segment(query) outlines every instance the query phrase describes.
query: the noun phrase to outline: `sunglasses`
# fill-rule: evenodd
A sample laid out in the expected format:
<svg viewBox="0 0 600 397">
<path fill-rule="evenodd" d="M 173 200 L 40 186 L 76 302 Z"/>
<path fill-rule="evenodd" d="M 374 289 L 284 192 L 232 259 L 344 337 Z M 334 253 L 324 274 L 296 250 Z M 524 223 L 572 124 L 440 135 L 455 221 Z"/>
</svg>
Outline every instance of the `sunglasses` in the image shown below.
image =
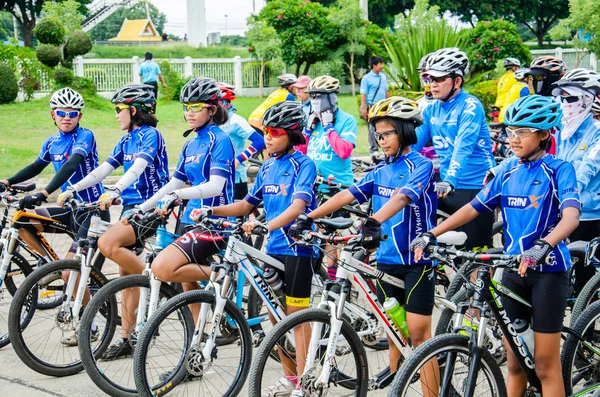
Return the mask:
<svg viewBox="0 0 600 397">
<path fill-rule="evenodd" d="M 80 113 L 80 111 L 69 111 L 55 110 L 54 112 L 57 116 L 61 117 L 65 117 L 68 115 L 71 119 L 78 117 Z"/>
<path fill-rule="evenodd" d="M 389 129 L 391 130 L 387 130 L 380 132 L 375 131 L 374 134 L 378 141 L 380 140 L 384 140 L 391 136 L 396 134 L 398 132 L 394 129 Z"/>
<path fill-rule="evenodd" d="M 116 114 L 119 114 L 122 110 L 129 109 L 130 106 L 128 105 L 119 105 L 115 107 Z"/>
<path fill-rule="evenodd" d="M 548 76 L 544 75 L 536 75 L 532 76 L 534 80 L 539 81 L 545 80 L 544 79 Z"/>
<path fill-rule="evenodd" d="M 448 78 L 451 78 L 451 76 L 449 75 L 437 77 L 429 75 L 427 78 L 428 78 L 430 82 L 440 83 L 444 83 Z"/>
<path fill-rule="evenodd" d="M 559 96 L 561 103 L 574 103 L 579 101 L 583 98 L 579 96 Z"/>
<path fill-rule="evenodd" d="M 514 128 L 508 127 L 507 126 L 506 131 L 508 133 L 509 139 L 512 139 L 517 138 L 522 139 L 530 136 L 537 132 L 542 131 L 539 129 L 527 128 L 520 127 L 522 128 Z"/>
<path fill-rule="evenodd" d="M 273 138 L 276 138 L 281 136 L 288 135 L 287 131 L 283 129 L 274 127 L 264 127 L 264 129 L 265 133 L 269 135 Z"/>
<path fill-rule="evenodd" d="M 196 104 L 184 104 L 182 105 L 183 109 L 184 112 L 188 112 L 197 113 L 201 112 L 204 108 L 209 108 L 213 105 L 205 103 L 198 103 Z"/>
</svg>

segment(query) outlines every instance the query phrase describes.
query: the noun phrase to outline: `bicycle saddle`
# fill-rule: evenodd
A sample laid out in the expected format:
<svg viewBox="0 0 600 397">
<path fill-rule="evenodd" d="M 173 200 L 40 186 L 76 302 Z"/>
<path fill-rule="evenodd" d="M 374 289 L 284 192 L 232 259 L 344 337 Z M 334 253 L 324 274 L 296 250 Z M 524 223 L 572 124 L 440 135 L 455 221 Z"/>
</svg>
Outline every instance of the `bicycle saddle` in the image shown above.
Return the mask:
<svg viewBox="0 0 600 397">
<path fill-rule="evenodd" d="M 451 245 L 458 246 L 463 245 L 466 241 L 467 237 L 466 233 L 462 232 L 453 231 L 449 231 L 437 237 L 438 244 Z"/>
<path fill-rule="evenodd" d="M 586 252 L 588 243 L 587 241 L 578 240 L 571 243 L 567 245 L 567 247 L 571 255 L 572 256 L 576 257 L 581 258 L 585 257 Z"/>
<path fill-rule="evenodd" d="M 353 225 L 353 220 L 341 217 L 337 217 L 330 219 L 322 219 L 316 220 L 315 223 L 337 230 L 347 229 Z"/>
<path fill-rule="evenodd" d="M 11 185 L 10 188 L 16 192 L 20 193 L 32 191 L 36 189 L 36 184 L 32 182 L 28 182 L 26 183 L 22 183 Z"/>
</svg>

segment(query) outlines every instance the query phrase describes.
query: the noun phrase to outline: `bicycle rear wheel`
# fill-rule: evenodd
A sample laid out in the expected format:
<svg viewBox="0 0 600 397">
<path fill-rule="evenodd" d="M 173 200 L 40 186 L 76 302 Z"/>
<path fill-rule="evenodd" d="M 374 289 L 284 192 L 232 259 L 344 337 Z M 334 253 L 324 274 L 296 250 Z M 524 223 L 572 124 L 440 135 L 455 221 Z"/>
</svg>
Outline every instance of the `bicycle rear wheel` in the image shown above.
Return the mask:
<svg viewBox="0 0 600 397">
<path fill-rule="evenodd" d="M 447 384 L 447 395 L 454 397 L 464 396 L 468 379 L 469 365 L 471 361 L 471 351 L 469 345 L 469 337 L 455 334 L 447 334 L 434 337 L 417 348 L 411 356 L 401 366 L 389 392 L 389 396 L 421 396 L 440 395 L 441 389 L 440 385 Z M 506 397 L 507 393 L 502 373 L 498 365 L 490 354 L 484 349 L 481 359 L 474 396 Z M 451 363 L 453 368 L 445 368 Z"/>
<path fill-rule="evenodd" d="M 9 311 L 9 335 L 15 351 L 21 360 L 29 367 L 37 372 L 51 376 L 68 376 L 80 372 L 83 368 L 77 347 L 77 334 L 81 313 L 73 314 L 62 311 L 62 304 L 51 309 L 39 310 L 39 301 L 49 299 L 54 300 L 58 296 L 64 299 L 66 284 L 62 276 L 64 272 L 80 273 L 80 262 L 76 260 L 59 260 L 41 266 L 28 276 L 17 290 Z M 99 288 L 108 282 L 103 274 L 92 269 L 89 280 L 83 281 L 87 283 L 92 297 Z M 111 301 L 102 307 L 99 322 L 116 315 L 116 301 Z M 98 335 L 99 340 L 108 343 L 104 335 Z M 22 322 L 23 317 L 28 317 L 29 321 L 23 326 Z M 45 276 L 56 274 L 57 278 Z M 106 329 L 101 323 L 99 327 Z"/>
<path fill-rule="evenodd" d="M 139 395 L 146 397 L 164 395 L 168 393 L 175 396 L 212 396 L 236 396 L 243 386 L 250 366 L 252 349 L 251 345 L 252 335 L 243 314 L 231 301 L 227 301 L 222 316 L 216 329 L 217 335 L 229 339 L 237 335 L 237 342 L 224 345 L 217 343 L 208 357 L 202 354 L 207 336 L 205 329 L 195 331 L 193 322 L 189 321 L 191 305 L 208 304 L 212 308 L 215 303 L 214 293 L 200 290 L 180 294 L 164 303 L 149 320 L 140 336 L 134 354 L 134 378 Z M 199 345 L 191 345 L 193 333 L 203 340 Z M 212 324 L 212 310 L 208 310 L 206 327 Z"/>
<path fill-rule="evenodd" d="M 0 349 L 10 343 L 8 328 L 9 321 L 8 316 L 10 307 L 13 297 L 17 290 L 24 280 L 32 271 L 31 267 L 28 262 L 21 254 L 15 253 L 12 258 L 2 285 L 0 288 Z M 27 311 L 21 320 L 22 327 L 30 320 Z"/>
</svg>

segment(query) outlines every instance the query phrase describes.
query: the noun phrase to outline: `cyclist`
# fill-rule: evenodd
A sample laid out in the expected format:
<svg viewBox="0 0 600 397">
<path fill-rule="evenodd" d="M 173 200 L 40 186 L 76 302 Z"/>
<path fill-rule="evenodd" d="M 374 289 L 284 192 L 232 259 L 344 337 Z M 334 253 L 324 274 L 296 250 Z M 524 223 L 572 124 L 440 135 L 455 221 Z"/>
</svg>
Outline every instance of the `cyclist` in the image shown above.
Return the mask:
<svg viewBox="0 0 600 397">
<path fill-rule="evenodd" d="M 241 216 L 247 214 L 263 200 L 269 235 L 266 247 L 266 253 L 285 264 L 285 272 L 278 275 L 284 282 L 286 298 L 286 313 L 290 314 L 309 307 L 313 272 L 313 249 L 299 246 L 290 247 L 292 240 L 286 235 L 290 225 L 299 215 L 314 209 L 316 201 L 314 191 L 316 172 L 315 164 L 307 157 L 293 148 L 305 141 L 302 130 L 306 122 L 302 104 L 296 102 L 286 101 L 273 105 L 265 113 L 261 122 L 264 127 L 266 148 L 272 157 L 261 166 L 254 186 L 244 200 L 231 205 L 214 207 L 211 212 L 216 216 Z M 280 353 L 285 375 L 273 386 L 265 390 L 263 396 L 289 396 L 295 389 L 299 374 L 302 374 L 305 360 L 298 357 L 298 369 L 291 359 L 284 354 Z M 296 354 L 305 353 L 308 348 L 304 343 L 304 335 L 308 330 L 298 328 L 295 332 Z M 244 230 L 249 234 L 259 224 L 256 220 L 244 223 Z"/>
<path fill-rule="evenodd" d="M 530 94 L 529 85 L 528 86 L 529 76 L 529 69 L 525 68 L 521 68 L 514 71 L 514 77 L 516 81 L 509 90 L 505 99 L 504 104 L 500 110 L 498 118 L 499 123 L 504 123 L 504 116 L 507 108 L 519 98 Z"/>
<path fill-rule="evenodd" d="M 342 191 L 310 213 L 307 218 L 298 220 L 290 229 L 290 236 L 297 238 L 303 230 L 311 229 L 313 219 L 321 218 L 356 200 L 362 203 L 371 197 L 374 214 L 362 224 L 362 241 L 365 248 L 372 249 L 379 247 L 376 253 L 377 269 L 404 280 L 406 289 L 399 289 L 383 282 L 378 289 L 378 297 L 383 302 L 384 298 L 395 297 L 406 309 L 409 332 L 413 346 L 418 346 L 431 337 L 431 318 L 434 301 L 435 277 L 430 260 L 412 261 L 410 257 L 409 242 L 423 230 L 428 229 L 436 223 L 437 196 L 435 192 L 433 163 L 410 148 L 417 142 L 416 128 L 424 121 L 415 101 L 395 96 L 378 102 L 370 109 L 369 122 L 374 125 L 377 141 L 385 155 L 385 160 L 349 189 Z M 397 371 L 401 353 L 390 340 L 390 370 Z M 391 238 L 379 245 L 379 238 L 383 232 Z"/>
<path fill-rule="evenodd" d="M 384 61 L 382 57 L 378 56 L 372 56 L 369 61 L 371 71 L 364 76 L 361 80 L 360 92 L 361 96 L 360 115 L 363 120 L 368 121 L 367 115 L 370 107 L 380 100 L 389 97 L 388 85 L 386 76 L 382 73 L 384 65 Z M 378 160 L 379 146 L 373 134 L 373 129 L 370 123 L 368 123 L 368 141 L 371 159 L 373 164 L 377 164 Z"/>
<path fill-rule="evenodd" d="M 417 69 L 420 74 L 420 82 L 422 87 L 424 91 L 423 96 L 417 100 L 418 107 L 422 111 L 428 106 L 435 101 L 435 99 L 431 91 L 430 82 L 429 78 L 423 76 L 424 71 L 425 73 L 427 60 L 428 60 L 432 53 L 429 53 L 422 57 L 420 61 Z"/>
<path fill-rule="evenodd" d="M 497 95 L 495 103 L 492 107 L 492 111 L 500 111 L 501 115 L 501 109 L 508 107 L 509 104 L 506 103 L 506 99 L 508 96 L 508 94 L 513 86 L 517 81 L 515 74 L 515 71 L 522 65 L 518 59 L 509 57 L 504 60 L 503 64 L 506 71 L 500 78 L 498 82 Z M 502 122 L 498 117 L 498 120 L 493 120 Z"/>
<path fill-rule="evenodd" d="M 285 74 L 278 76 L 278 82 L 281 87 L 269 95 L 264 102 L 255 109 L 250 115 L 248 119 L 249 123 L 257 130 L 262 131 L 261 121 L 266 110 L 274 104 L 284 101 L 294 101 L 295 99 L 292 85 L 297 82 L 297 77 L 292 74 Z"/>
<path fill-rule="evenodd" d="M 118 224 L 119 235 L 127 235 L 127 240 L 132 241 L 135 237 L 135 223 L 128 221 L 155 208 L 157 212 L 165 217 L 172 207 L 179 204 L 179 200 L 189 200 L 176 233 L 182 234 L 186 225 L 194 224 L 190 217 L 192 209 L 203 205 L 215 206 L 233 203 L 234 175 L 234 150 L 230 138 L 218 126 L 227 122 L 227 112 L 220 103 L 221 91 L 214 79 L 202 78 L 193 78 L 181 89 L 180 100 L 183 104 L 185 118 L 190 128 L 183 136 L 195 131 L 196 137 L 185 142 L 175 171 L 170 181 L 151 197 L 132 210 L 127 216 L 128 220 Z M 207 280 L 209 271 L 205 273 L 205 268 L 199 265 L 205 263 L 205 259 L 224 248 L 221 242 L 203 238 L 198 231 L 194 230 L 181 237 L 159 254 L 152 263 L 153 276 L 163 281 L 181 283 L 185 291 L 198 288 L 197 280 Z M 127 301 L 123 300 L 126 310 L 122 310 L 122 317 L 124 321 L 122 339 L 109 347 L 103 356 L 104 361 L 132 354 L 133 348 L 128 339 L 128 333 L 135 322 L 134 313 L 139 300 L 139 292 L 134 289 L 136 295 Z M 139 259 L 135 264 L 134 274 L 141 274 L 143 266 Z M 127 267 L 122 273 L 131 273 L 131 267 Z M 186 188 L 185 183 L 193 185 Z M 109 229 L 107 237 L 111 237 Z"/>
<path fill-rule="evenodd" d="M 562 77 L 567 70 L 567 66 L 561 59 L 550 56 L 541 56 L 532 61 L 530 65 L 530 70 L 529 74 L 533 77 L 533 82 L 532 82 L 534 93 L 543 96 L 552 96 L 552 85 Z"/>
<path fill-rule="evenodd" d="M 506 240 L 504 249 L 507 254 L 522 254 L 523 258 L 517 272 L 504 272 L 502 283 L 520 296 L 530 301 L 532 305 L 531 311 L 509 299 L 503 299 L 502 304 L 512 322 L 521 319 L 528 321 L 533 317 L 532 328 L 534 332 L 535 344 L 534 358 L 536 375 L 540 378 L 544 396 L 565 396 L 560 361 L 561 331 L 567 300 L 569 282 L 567 270 L 571 267 L 570 256 L 565 240 L 577 227 L 581 207 L 575 171 L 572 165 L 547 154 L 546 149 L 550 142 L 550 129 L 559 124 L 562 115 L 559 104 L 552 98 L 533 95 L 519 99 L 508 108 L 505 119 L 510 142 L 516 157 L 505 160 L 509 164 L 470 202 L 437 227 L 421 235 L 410 244 L 415 253 L 414 260 L 420 260 L 426 247 L 430 244 L 435 244 L 435 238 L 447 231 L 454 229 L 499 206 L 502 210 Z M 509 396 L 524 396 L 527 380 L 512 350 L 507 345 L 508 359 L 508 372 L 507 387 Z"/>
<path fill-rule="evenodd" d="M 433 96 L 438 99 L 423 111 L 424 124 L 417 129 L 418 143 L 413 146 L 413 150 L 420 151 L 431 139 L 440 161 L 440 177 L 442 181 L 436 184 L 440 209 L 451 214 L 473 199 L 482 187 L 487 171 L 496 164 L 492 153 L 490 135 L 483 106 L 478 99 L 462 90 L 465 76 L 468 72 L 469 62 L 466 54 L 458 48 L 444 48 L 433 53 L 428 60 L 424 76 L 430 79 Z M 485 248 L 490 244 L 494 213 L 488 213 L 463 226 L 463 230 L 467 235 L 466 248 Z"/>
<path fill-rule="evenodd" d="M 228 120 L 219 127 L 228 134 L 234 146 L 236 158 L 235 159 L 235 191 L 234 198 L 241 201 L 246 195 L 248 191 L 246 168 L 244 162 L 253 155 L 260 152 L 265 148 L 264 139 L 243 117 L 237 114 L 237 110 L 232 103 L 236 97 L 233 87 L 223 83 L 218 83 L 221 93 L 221 104 L 228 114 Z M 248 139 L 251 143 L 246 149 L 245 144 Z"/>
<path fill-rule="evenodd" d="M 568 71 L 559 81 L 553 84 L 553 93 L 560 102 L 563 116 L 561 129 L 557 134 L 557 144 L 556 157 L 572 164 L 575 169 L 579 193 L 581 197 L 582 206 L 579 226 L 569 237 L 571 241 L 583 240 L 588 241 L 600 236 L 600 202 L 597 198 L 600 190 L 600 156 L 598 152 L 600 148 L 600 130 L 594 121 L 592 109 L 596 96 L 600 94 L 600 74 L 592 70 L 582 68 Z M 580 291 L 587 282 L 595 273 L 595 266 L 586 266 L 585 261 L 576 261 L 575 266 L 576 277 L 575 288 L 576 293 Z"/>
<path fill-rule="evenodd" d="M 57 133 L 49 137 L 44 143 L 37 159 L 11 177 L 0 181 L 0 192 L 5 191 L 8 186 L 28 180 L 38 175 L 52 162 L 56 174 L 41 192 L 26 196 L 21 202 L 21 208 L 31 209 L 47 201 L 47 197 L 59 188 L 63 191 L 87 176 L 92 170 L 98 166 L 98 156 L 95 138 L 93 132 L 80 126 L 80 122 L 83 116 L 84 100 L 80 94 L 70 88 L 66 87 L 53 93 L 50 100 L 51 116 L 58 129 Z M 66 225 L 70 225 L 77 230 L 77 237 L 86 238 L 91 218 L 86 213 L 73 216 L 63 208 L 53 208 L 39 208 L 34 211 L 39 215 L 57 220 Z M 103 192 L 102 183 L 95 183 L 79 193 L 77 199 L 87 202 L 96 202 Z M 32 236 L 24 229 L 19 229 L 19 236 L 31 247 L 41 254 L 45 255 L 43 250 Z M 77 244 L 74 240 L 67 254 L 66 258 L 72 258 L 77 250 Z M 61 233 L 60 229 L 45 230 L 41 224 L 37 224 L 36 228 L 42 232 Z M 110 214 L 106 211 L 102 211 L 100 215 L 103 220 L 110 221 Z"/>
<path fill-rule="evenodd" d="M 295 90 L 295 94 L 299 101 L 303 104 L 303 108 L 306 115 L 308 119 L 308 117 L 312 111 L 311 103 L 310 101 L 310 97 L 306 90 L 308 86 L 312 80 L 309 76 L 305 75 L 301 75 L 298 79 L 292 86 Z"/>
<path fill-rule="evenodd" d="M 79 192 L 100 182 L 118 167 L 123 166 L 125 173 L 113 187 L 107 188 L 97 201 L 103 209 L 108 209 L 116 199 L 121 198 L 123 206 L 122 215 L 153 195 L 168 182 L 168 160 L 165 142 L 162 135 L 156 128 L 157 120 L 153 113 L 155 99 L 152 86 L 140 84 L 122 86 L 112 97 L 111 102 L 115 104 L 116 118 L 120 128 L 126 133 L 117 144 L 108 159 L 79 182 L 67 188 L 58 198 L 57 202 L 59 206 Z M 140 274 L 145 267 L 132 248 L 139 249 L 143 248 L 143 241 L 155 232 L 157 225 L 150 227 L 134 224 L 132 228 L 118 221 L 99 239 L 98 246 L 104 256 L 119 264 L 119 275 Z M 71 344 L 75 345 L 77 342 L 75 334 Z M 124 301 L 131 297 L 123 297 Z"/>
</svg>

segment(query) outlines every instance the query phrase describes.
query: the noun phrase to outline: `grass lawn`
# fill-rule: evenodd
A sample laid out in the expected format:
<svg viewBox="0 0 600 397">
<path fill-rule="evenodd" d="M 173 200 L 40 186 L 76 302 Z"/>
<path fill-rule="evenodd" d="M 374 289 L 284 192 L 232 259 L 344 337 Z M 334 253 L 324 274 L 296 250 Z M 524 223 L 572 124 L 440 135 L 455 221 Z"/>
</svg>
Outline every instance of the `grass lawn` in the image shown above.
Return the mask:
<svg viewBox="0 0 600 397">
<path fill-rule="evenodd" d="M 45 139 L 57 131 L 50 116 L 47 98 L 28 102 L 5 105 L 0 105 L 0 180 L 8 177 L 35 160 Z M 124 133 L 118 129 L 113 107 L 108 100 L 98 100 L 91 106 L 85 107 L 81 125 L 92 130 L 96 137 L 100 161 L 104 161 Z M 167 144 L 171 166 L 175 165 L 179 156 L 181 148 L 185 140 L 181 134 L 188 128 L 183 118 L 183 114 L 180 103 L 176 102 L 167 103 L 159 101 L 157 116 L 159 120 L 158 128 L 164 136 Z M 359 134 L 355 154 L 368 154 L 367 129 L 365 122 L 358 117 L 357 101 L 349 95 L 339 96 L 340 108 L 354 115 L 359 121 Z M 252 97 L 250 98 L 239 98 L 234 102 L 240 115 L 247 117 L 261 102 L 260 98 Z M 53 167 L 48 166 L 43 174 L 54 174 Z"/>
</svg>

